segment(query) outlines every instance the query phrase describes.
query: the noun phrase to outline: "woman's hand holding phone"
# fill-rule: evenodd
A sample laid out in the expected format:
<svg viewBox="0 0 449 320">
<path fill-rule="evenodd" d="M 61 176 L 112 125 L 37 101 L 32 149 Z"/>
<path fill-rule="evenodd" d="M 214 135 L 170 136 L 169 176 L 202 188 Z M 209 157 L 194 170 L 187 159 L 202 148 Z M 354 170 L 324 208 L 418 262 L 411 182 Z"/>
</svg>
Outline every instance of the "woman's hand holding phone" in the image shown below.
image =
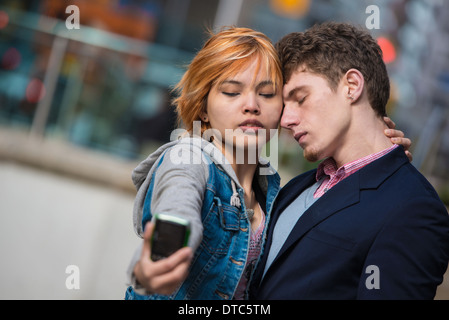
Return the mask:
<svg viewBox="0 0 449 320">
<path fill-rule="evenodd" d="M 151 253 L 151 239 L 154 229 L 154 224 L 149 221 L 146 225 L 144 233 L 144 241 L 140 259 L 134 268 L 134 273 L 139 284 L 145 288 L 149 294 L 154 294 L 171 295 L 176 289 L 187 277 L 189 268 L 193 255 L 192 249 L 189 247 L 185 247 L 178 250 L 168 257 L 157 261 L 153 261 L 150 259 Z"/>
</svg>

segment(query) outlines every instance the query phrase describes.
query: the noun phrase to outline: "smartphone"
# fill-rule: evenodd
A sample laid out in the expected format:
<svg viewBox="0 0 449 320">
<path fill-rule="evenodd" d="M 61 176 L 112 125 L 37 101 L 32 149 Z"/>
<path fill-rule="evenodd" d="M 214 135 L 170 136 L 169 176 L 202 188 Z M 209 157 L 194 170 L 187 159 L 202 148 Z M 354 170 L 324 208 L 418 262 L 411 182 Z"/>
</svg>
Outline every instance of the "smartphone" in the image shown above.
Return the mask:
<svg viewBox="0 0 449 320">
<path fill-rule="evenodd" d="M 160 260 L 169 256 L 181 248 L 187 246 L 190 234 L 190 222 L 187 220 L 176 216 L 164 214 L 156 214 L 154 217 L 155 228 L 151 240 L 151 258 L 154 262 Z"/>
</svg>

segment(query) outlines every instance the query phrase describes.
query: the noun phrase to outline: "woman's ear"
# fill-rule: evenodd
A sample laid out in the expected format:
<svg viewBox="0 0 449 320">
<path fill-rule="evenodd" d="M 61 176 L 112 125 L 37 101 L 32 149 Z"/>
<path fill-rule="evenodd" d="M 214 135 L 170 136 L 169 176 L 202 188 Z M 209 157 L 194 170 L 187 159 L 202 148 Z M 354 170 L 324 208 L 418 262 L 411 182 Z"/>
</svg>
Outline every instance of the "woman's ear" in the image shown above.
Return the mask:
<svg viewBox="0 0 449 320">
<path fill-rule="evenodd" d="M 200 114 L 201 121 L 205 122 L 205 123 L 209 121 L 207 111 L 202 111 Z"/>
<path fill-rule="evenodd" d="M 348 99 L 351 100 L 351 104 L 357 101 L 361 96 L 363 92 L 364 86 L 364 78 L 362 74 L 359 70 L 355 69 L 351 69 L 346 72 L 346 73 L 344 77 L 344 86 L 347 96 Z"/>
</svg>

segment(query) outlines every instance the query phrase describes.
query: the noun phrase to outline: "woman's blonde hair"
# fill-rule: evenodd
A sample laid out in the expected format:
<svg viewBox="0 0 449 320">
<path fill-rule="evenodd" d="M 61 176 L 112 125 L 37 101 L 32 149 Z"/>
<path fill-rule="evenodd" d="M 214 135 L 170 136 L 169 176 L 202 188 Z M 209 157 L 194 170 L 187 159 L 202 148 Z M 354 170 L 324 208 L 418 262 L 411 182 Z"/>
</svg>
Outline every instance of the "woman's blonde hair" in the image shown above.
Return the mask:
<svg viewBox="0 0 449 320">
<path fill-rule="evenodd" d="M 178 124 L 183 123 L 187 131 L 192 132 L 194 121 L 201 121 L 201 133 L 210 128 L 210 124 L 202 121 L 201 113 L 206 111 L 208 94 L 214 84 L 218 84 L 244 70 L 255 57 L 258 62 L 257 71 L 263 64 L 266 68 L 266 72 L 276 89 L 281 88 L 283 82 L 280 62 L 276 51 L 270 39 L 262 33 L 246 28 L 229 27 L 215 34 L 210 31 L 210 37 L 194 58 L 179 83 L 175 86 L 174 91 L 179 95 L 173 100 L 178 116 Z"/>
</svg>

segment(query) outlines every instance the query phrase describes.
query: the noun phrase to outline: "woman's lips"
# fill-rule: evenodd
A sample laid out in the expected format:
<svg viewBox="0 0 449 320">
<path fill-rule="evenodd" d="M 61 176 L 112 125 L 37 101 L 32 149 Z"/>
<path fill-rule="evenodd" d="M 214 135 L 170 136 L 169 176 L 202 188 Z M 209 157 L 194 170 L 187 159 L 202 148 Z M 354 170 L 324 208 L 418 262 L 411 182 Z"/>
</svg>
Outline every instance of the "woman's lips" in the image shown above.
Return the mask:
<svg viewBox="0 0 449 320">
<path fill-rule="evenodd" d="M 239 124 L 239 128 L 243 130 L 244 132 L 249 130 L 255 132 L 256 132 L 259 130 L 264 128 L 263 124 L 257 120 L 247 120 Z"/>
</svg>

